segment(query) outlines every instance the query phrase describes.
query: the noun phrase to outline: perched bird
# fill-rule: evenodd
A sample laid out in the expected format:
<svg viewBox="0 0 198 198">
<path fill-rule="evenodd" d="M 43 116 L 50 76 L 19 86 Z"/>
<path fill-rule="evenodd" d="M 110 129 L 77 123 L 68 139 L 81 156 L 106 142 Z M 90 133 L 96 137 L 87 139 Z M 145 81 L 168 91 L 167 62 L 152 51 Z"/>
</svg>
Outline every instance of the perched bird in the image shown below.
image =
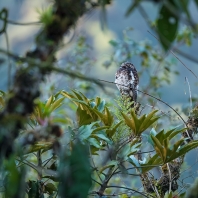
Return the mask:
<svg viewBox="0 0 198 198">
<path fill-rule="evenodd" d="M 122 96 L 127 96 L 125 97 L 130 98 L 130 102 L 134 101 L 135 104 L 137 100 L 137 92 L 139 81 L 139 79 L 137 71 L 133 64 L 128 62 L 123 62 L 120 67 L 117 71 L 115 75 L 115 81 L 116 85 L 120 92 Z M 134 105 L 131 106 L 134 107 Z"/>
</svg>

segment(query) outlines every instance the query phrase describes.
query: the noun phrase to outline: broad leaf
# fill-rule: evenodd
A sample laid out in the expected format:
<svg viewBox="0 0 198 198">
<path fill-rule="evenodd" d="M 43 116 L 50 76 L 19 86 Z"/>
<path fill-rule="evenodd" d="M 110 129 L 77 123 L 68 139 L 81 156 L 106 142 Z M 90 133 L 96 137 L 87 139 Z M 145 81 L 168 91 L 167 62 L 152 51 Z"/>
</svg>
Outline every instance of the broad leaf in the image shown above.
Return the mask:
<svg viewBox="0 0 198 198">
<path fill-rule="evenodd" d="M 142 169 L 142 173 L 148 172 L 150 170 L 161 165 L 162 165 L 162 161 L 158 154 L 156 154 L 150 158 L 148 158 L 147 162 L 143 164 L 141 164 Z"/>
<path fill-rule="evenodd" d="M 160 40 L 162 45 L 166 51 L 169 49 L 176 36 L 177 31 L 178 27 L 178 19 L 174 13 L 172 13 L 168 7 L 167 9 L 167 5 L 163 5 L 159 13 L 159 16 L 157 22 L 157 29 L 159 37 Z M 172 0 L 167 1 L 170 3 L 173 8 L 177 9 L 175 6 Z"/>
<path fill-rule="evenodd" d="M 101 173 L 105 170 L 112 167 L 116 166 L 118 162 L 113 160 L 111 161 L 106 165 L 99 170 L 100 174 Z"/>
<path fill-rule="evenodd" d="M 156 151 L 162 159 L 163 161 L 164 162 L 165 162 L 167 155 L 166 156 L 167 151 L 164 145 L 162 145 L 158 139 L 154 136 L 151 135 L 151 137 L 154 143 L 154 147 Z"/>
<path fill-rule="evenodd" d="M 95 138 L 88 138 L 88 140 L 87 140 L 91 146 L 93 146 L 99 149 L 101 148 L 100 142 Z"/>
<path fill-rule="evenodd" d="M 114 134 L 115 134 L 117 129 L 120 125 L 122 122 L 121 120 L 120 122 L 119 122 L 111 128 L 106 130 L 107 136 L 110 138 L 112 138 Z"/>
<path fill-rule="evenodd" d="M 99 111 L 95 109 L 93 109 L 93 110 L 98 116 L 101 120 L 106 126 L 111 126 L 113 123 L 113 117 L 107 107 L 105 107 L 104 112 L 105 113 L 102 113 Z"/>
<path fill-rule="evenodd" d="M 193 150 L 193 149 L 198 147 L 198 140 L 194 141 L 192 141 L 179 149 L 177 150 L 179 151 L 176 151 L 172 152 L 172 154 L 169 160 L 170 161 L 179 157 L 180 157 L 184 155 L 191 150 Z M 183 143 L 181 140 L 181 144 Z"/>
<path fill-rule="evenodd" d="M 82 109 L 79 107 L 78 107 L 76 112 L 77 116 L 78 126 L 87 125 L 94 121 L 97 121 L 92 118 L 94 117 L 90 117 L 92 116 L 86 112 L 88 111 Z"/>
<path fill-rule="evenodd" d="M 59 197 L 63 197 L 72 198 L 77 197 L 86 198 L 90 188 L 91 188 L 92 183 L 91 176 L 90 161 L 88 155 L 88 151 L 87 147 L 86 147 L 79 142 L 77 142 L 73 147 L 71 153 L 71 155 L 68 155 L 68 152 L 63 151 L 61 157 L 60 156 L 59 170 L 58 168 L 59 176 L 60 180 L 58 189 Z"/>
<path fill-rule="evenodd" d="M 50 142 L 44 141 L 43 142 L 41 141 L 39 142 L 38 142 L 33 145 L 29 148 L 28 149 L 25 153 L 26 153 L 26 154 L 35 152 L 41 150 L 41 149 L 47 151 L 45 150 L 50 150 L 52 148 L 53 144 L 53 142 L 49 141 Z"/>
<path fill-rule="evenodd" d="M 107 142 L 107 143 L 111 143 L 111 140 L 107 137 L 105 132 L 104 131 L 100 131 L 100 132 L 92 134 L 91 137 L 95 137 L 94 138 L 103 140 Z"/>
<path fill-rule="evenodd" d="M 49 109 L 49 111 L 50 113 L 55 110 L 61 106 L 64 99 L 64 97 L 60 98 L 59 99 L 54 101 L 51 105 Z"/>
<path fill-rule="evenodd" d="M 99 123 L 97 122 L 93 122 L 95 123 L 91 123 L 90 125 L 84 125 L 79 128 L 78 133 L 78 138 L 82 141 L 86 140 L 92 133 L 94 129 L 93 126 Z"/>
<path fill-rule="evenodd" d="M 57 191 L 57 189 L 53 183 L 47 183 L 45 186 L 45 192 L 50 193 L 48 194 L 52 195 L 54 191 Z"/>
<path fill-rule="evenodd" d="M 144 115 L 139 118 L 138 118 L 133 109 L 131 111 L 131 118 L 127 115 L 123 113 L 121 113 L 123 117 L 126 124 L 127 125 L 131 128 L 135 135 L 138 136 L 148 128 L 155 122 L 160 118 L 156 116 L 155 115 L 157 111 L 157 110 L 152 111 L 152 112 L 147 115 Z"/>
</svg>

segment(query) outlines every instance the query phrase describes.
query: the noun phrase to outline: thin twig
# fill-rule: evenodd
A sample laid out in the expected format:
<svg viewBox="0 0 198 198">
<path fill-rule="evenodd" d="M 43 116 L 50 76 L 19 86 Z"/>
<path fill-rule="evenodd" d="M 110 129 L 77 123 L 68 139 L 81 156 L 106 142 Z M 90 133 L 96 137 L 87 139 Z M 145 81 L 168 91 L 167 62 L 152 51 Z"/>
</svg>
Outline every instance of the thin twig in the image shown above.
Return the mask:
<svg viewBox="0 0 198 198">
<path fill-rule="evenodd" d="M 92 178 L 91 178 L 93 181 L 101 186 L 102 186 L 102 184 L 94 179 Z"/>
<path fill-rule="evenodd" d="M 155 185 L 154 186 L 152 181 L 151 181 L 149 176 L 147 174 L 147 177 L 152 187 L 158 198 L 160 198 L 160 196 L 158 190 Z"/>
<path fill-rule="evenodd" d="M 132 191 L 140 194 L 144 196 L 145 197 L 150 198 L 148 196 L 141 192 L 134 189 L 128 188 L 127 187 L 117 186 L 112 185 L 110 186 L 105 187 L 108 188 L 119 188 Z M 154 196 L 150 195 L 149 196 L 156 198 Z"/>
<path fill-rule="evenodd" d="M 101 182 L 102 182 L 102 179 L 99 174 L 94 162 L 93 157 L 91 154 L 90 144 L 89 147 L 90 157 L 93 164 L 95 171 L 96 169 L 96 174 L 97 174 Z"/>
<path fill-rule="evenodd" d="M 190 106 L 190 110 L 192 110 L 192 98 L 190 86 L 189 82 L 187 77 L 185 77 L 185 81 L 186 81 L 188 86 L 189 92 Z M 190 112 L 192 111 L 189 111 L 189 115 L 190 117 Z"/>
<path fill-rule="evenodd" d="M 1 49 L 0 48 L 0 53 L 2 53 L 8 55 L 8 56 L 14 58 L 12 59 L 18 60 L 25 63 L 25 62 L 29 63 L 30 66 L 26 68 L 27 70 L 32 67 L 34 66 L 53 71 L 64 74 L 69 75 L 70 77 L 82 79 L 83 80 L 92 82 L 96 84 L 102 89 L 104 89 L 104 85 L 102 83 L 98 82 L 98 80 L 94 78 L 88 77 L 74 71 L 64 69 L 53 66 L 52 63 L 42 62 L 37 62 L 39 61 L 32 58 L 28 58 L 20 57 L 10 52 L 7 52 L 7 50 Z"/>
<path fill-rule="evenodd" d="M 23 161 L 19 159 L 16 159 L 16 161 L 18 161 L 30 167 L 36 171 L 37 172 L 41 171 L 40 170 L 40 168 L 39 168 L 33 164 L 29 162 L 26 160 Z"/>
<path fill-rule="evenodd" d="M 173 50 L 182 56 L 191 61 L 195 63 L 198 63 L 198 59 L 195 57 L 193 57 L 188 54 L 187 54 L 184 52 L 175 47 L 173 47 Z"/>
<path fill-rule="evenodd" d="M 39 25 L 43 24 L 39 21 L 31 22 L 19 22 L 7 19 L 6 22 L 12 25 L 19 25 L 23 26 L 30 25 Z M 0 20 L 5 20 L 1 18 L 0 18 Z"/>
<path fill-rule="evenodd" d="M 144 151 L 146 152 L 140 152 L 139 154 L 149 153 L 154 152 L 156 151 L 154 150 L 150 150 L 152 151 L 146 151 L 148 152 Z"/>
<path fill-rule="evenodd" d="M 172 50 L 170 50 L 170 51 L 181 64 L 188 70 L 197 78 L 198 78 L 198 76 L 189 68 L 178 58 Z M 159 39 L 153 34 L 148 30 L 147 31 L 148 33 L 152 35 L 155 39 L 159 41 Z"/>
<path fill-rule="evenodd" d="M 114 173 L 114 175 L 118 174 L 125 175 L 127 174 L 125 173 L 120 172 L 122 171 L 118 171 Z M 140 174 L 126 173 L 128 174 L 126 175 L 137 176 L 141 176 L 141 174 Z"/>
<path fill-rule="evenodd" d="M 141 91 L 137 89 L 134 89 L 137 91 L 144 94 L 149 96 L 159 101 L 167 106 L 177 114 L 181 119 L 187 128 L 188 128 L 187 124 L 180 114 L 172 107 L 167 103 L 164 101 L 158 98 L 147 93 L 143 91 Z M 117 84 L 122 86 L 127 87 L 127 86 L 113 82 L 99 79 L 97 80 L 105 82 L 112 84 Z"/>
<path fill-rule="evenodd" d="M 152 21 L 150 20 L 148 15 L 142 6 L 139 4 L 138 8 L 140 12 L 140 13 L 144 19 L 147 23 L 150 28 L 155 31 L 156 31 L 154 27 L 152 25 Z M 188 54 L 187 54 L 176 47 L 173 46 L 172 49 L 180 55 L 191 61 L 195 63 L 198 63 L 198 59 L 197 58 L 192 56 Z"/>
<path fill-rule="evenodd" d="M 48 159 L 42 162 L 42 164 L 45 163 L 43 166 L 44 167 L 49 163 L 51 159 L 53 159 L 54 156 L 53 156 Z"/>
</svg>

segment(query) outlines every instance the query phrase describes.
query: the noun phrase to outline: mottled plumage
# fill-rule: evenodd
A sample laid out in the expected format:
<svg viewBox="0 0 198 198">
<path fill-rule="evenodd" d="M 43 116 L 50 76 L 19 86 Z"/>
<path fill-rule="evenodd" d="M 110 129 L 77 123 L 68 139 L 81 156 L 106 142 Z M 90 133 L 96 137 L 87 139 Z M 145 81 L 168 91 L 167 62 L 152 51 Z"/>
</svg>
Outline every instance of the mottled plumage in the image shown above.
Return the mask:
<svg viewBox="0 0 198 198">
<path fill-rule="evenodd" d="M 137 71 L 133 64 L 128 62 L 124 62 L 126 63 L 122 63 L 120 67 L 117 71 L 115 75 L 115 82 L 121 94 L 122 95 L 126 96 L 130 98 L 130 101 L 132 101 L 136 102 L 137 98 L 137 92 L 139 81 L 139 79 Z"/>
</svg>

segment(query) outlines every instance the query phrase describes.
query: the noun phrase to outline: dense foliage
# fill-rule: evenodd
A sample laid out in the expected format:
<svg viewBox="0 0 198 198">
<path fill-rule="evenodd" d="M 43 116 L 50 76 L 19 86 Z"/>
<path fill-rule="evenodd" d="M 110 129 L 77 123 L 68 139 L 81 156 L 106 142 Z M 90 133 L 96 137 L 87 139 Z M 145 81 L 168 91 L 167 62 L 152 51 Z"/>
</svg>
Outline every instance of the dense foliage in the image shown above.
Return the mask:
<svg viewBox="0 0 198 198">
<path fill-rule="evenodd" d="M 99 87 L 107 94 L 105 82 L 87 76 L 86 72 L 94 62 L 90 54 L 91 46 L 87 44 L 85 37 L 80 36 L 69 52 L 66 58 L 66 68 L 58 67 L 55 55 L 62 43 L 63 36 L 73 27 L 81 15 L 100 6 L 105 16 L 105 7 L 113 2 L 107 0 L 99 1 L 82 0 L 84 1 L 54 0 L 52 6 L 40 13 L 40 21 L 42 27 L 35 40 L 35 48 L 27 52 L 26 56 L 20 57 L 4 49 L 0 49 L 0 53 L 5 54 L 19 65 L 14 77 L 12 88 L 6 92 L 0 91 L 0 177 L 1 197 L 18 198 L 26 197 L 31 198 L 47 198 L 63 197 L 67 198 L 106 197 L 164 197 L 168 198 L 179 197 L 196 197 L 195 191 L 197 184 L 187 193 L 184 185 L 180 187 L 179 180 L 186 153 L 198 147 L 198 142 L 195 138 L 198 125 L 198 109 L 196 105 L 189 113 L 188 119 L 183 118 L 181 112 L 175 109 L 157 96 L 162 93 L 158 90 L 166 83 L 171 84 L 171 75 L 180 75 L 174 67 L 175 59 L 164 59 L 163 50 L 153 47 L 149 41 L 138 42 L 131 39 L 130 34 L 131 29 L 126 29 L 123 34 L 123 41 L 112 40 L 108 42 L 114 49 L 113 53 L 103 65 L 108 68 L 115 64 L 119 64 L 136 56 L 141 57 L 141 68 L 139 72 L 140 79 L 149 71 L 150 77 L 139 92 L 137 104 L 132 108 L 127 98 L 122 97 L 118 94 L 114 97 L 107 95 L 111 99 L 106 101 L 101 97 L 97 96 L 93 87 Z M 188 6 L 189 1 L 180 1 L 169 0 L 152 2 L 160 5 L 159 15 L 154 23 L 148 22 L 159 37 L 160 43 L 166 51 L 170 50 L 173 43 L 191 45 L 193 36 L 197 35 L 197 27 L 192 20 Z M 41 84 L 46 84 L 46 77 L 58 72 L 66 76 L 66 83 L 72 86 L 70 90 L 63 90 L 55 91 L 53 85 L 46 94 Z M 4 8 L 0 13 L 0 19 L 4 22 L 0 34 L 6 34 L 6 28 L 9 23 L 8 16 L 8 10 Z M 130 15 L 136 8 L 144 13 L 140 0 L 134 0 L 126 12 L 126 16 Z M 179 31 L 179 24 L 187 21 L 189 25 Z M 161 109 L 157 102 L 164 105 L 165 111 Z M 171 111 L 171 118 L 167 117 L 166 111 Z M 197 75 L 187 68 L 193 77 Z M 152 65 L 160 65 L 161 69 L 154 67 Z M 198 6 L 197 0 L 193 1 Z"/>
</svg>

